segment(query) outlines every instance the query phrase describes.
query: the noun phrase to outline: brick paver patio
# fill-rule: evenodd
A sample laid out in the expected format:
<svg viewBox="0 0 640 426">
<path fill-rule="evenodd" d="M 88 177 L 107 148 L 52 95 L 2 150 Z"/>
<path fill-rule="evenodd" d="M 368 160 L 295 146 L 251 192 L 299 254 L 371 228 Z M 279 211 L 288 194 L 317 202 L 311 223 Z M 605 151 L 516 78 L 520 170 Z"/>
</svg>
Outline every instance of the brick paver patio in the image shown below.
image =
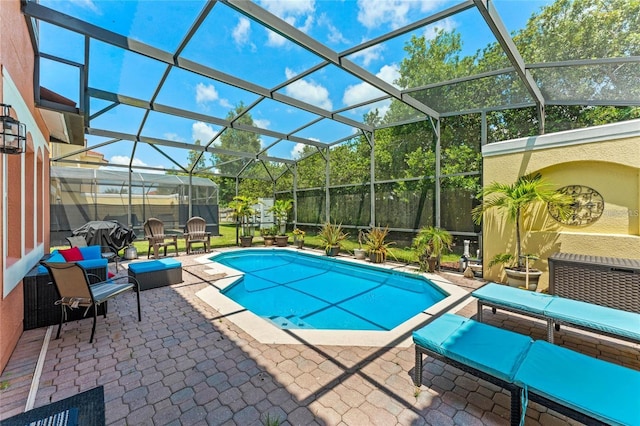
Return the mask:
<svg viewBox="0 0 640 426">
<path fill-rule="evenodd" d="M 206 266 L 197 263 L 194 256 L 182 256 L 184 283 L 141 292 L 143 322 L 136 321 L 135 296 L 129 293 L 110 302 L 108 318 L 99 317 L 94 344 L 88 343 L 92 320 L 77 321 L 63 326 L 61 338 L 55 341 L 55 329 L 49 344 L 35 399 L 35 408 L 100 385 L 104 385 L 106 421 L 109 425 L 223 424 L 234 425 L 260 425 L 276 419 L 283 425 L 504 425 L 509 423 L 509 395 L 499 388 L 438 361 L 425 359 L 423 385 L 417 389 L 412 382 L 414 348 L 381 348 L 299 345 L 268 345 L 259 343 L 196 296 L 197 291 L 213 283 L 213 278 L 205 272 Z M 0 420 L 24 411 L 36 364 L 47 329 L 25 331 L 0 380 Z M 566 328 L 556 334 L 556 344 L 640 370 L 640 346 Z M 487 322 L 541 339 L 546 335 L 543 322 L 499 312 L 485 315 Z M 527 412 L 527 425 L 552 425 L 577 424 L 532 402 Z M 482 283 L 447 274 L 449 279 L 471 290 Z M 469 299 L 458 314 L 475 316 L 475 303 Z"/>
</svg>

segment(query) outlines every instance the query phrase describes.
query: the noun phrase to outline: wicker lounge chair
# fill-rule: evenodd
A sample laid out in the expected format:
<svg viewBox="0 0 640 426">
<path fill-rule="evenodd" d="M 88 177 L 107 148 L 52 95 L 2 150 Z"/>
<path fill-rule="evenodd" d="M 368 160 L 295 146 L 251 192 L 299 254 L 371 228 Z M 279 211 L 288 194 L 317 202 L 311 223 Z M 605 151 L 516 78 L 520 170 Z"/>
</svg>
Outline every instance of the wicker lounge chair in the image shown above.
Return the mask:
<svg viewBox="0 0 640 426">
<path fill-rule="evenodd" d="M 413 333 L 416 362 L 414 372 L 415 386 L 421 386 L 423 355 L 427 355 L 506 389 L 511 392 L 511 426 L 522 424 L 528 401 L 533 401 L 585 424 L 640 425 L 640 410 L 637 403 L 637 391 L 640 387 L 640 372 L 632 369 L 598 359 L 540 340 L 535 342 L 529 337 L 452 314 L 444 314 Z"/>
<path fill-rule="evenodd" d="M 164 248 L 164 255 L 167 256 L 167 247 L 173 246 L 177 257 L 178 253 L 177 240 L 177 235 L 166 235 L 164 229 L 164 223 L 160 220 L 156 218 L 149 218 L 144 224 L 145 237 L 149 242 L 148 258 L 150 257 L 152 248 L 154 258 L 158 258 L 158 254 L 159 248 Z"/>
<path fill-rule="evenodd" d="M 89 342 L 92 343 L 95 332 L 97 317 L 97 307 L 112 298 L 126 291 L 135 290 L 137 298 L 138 321 L 141 321 L 139 286 L 134 278 L 127 276 L 100 282 L 91 283 L 92 276 L 96 282 L 99 278 L 87 273 L 83 267 L 74 262 L 69 263 L 55 262 L 42 262 L 43 266 L 47 269 L 56 287 L 60 298 L 55 302 L 61 306 L 62 314 L 57 333 L 56 339 L 59 338 L 62 324 L 65 320 L 68 309 L 85 309 L 85 316 L 92 306 L 94 320 L 91 335 Z M 126 283 L 118 283 L 119 280 L 127 280 Z M 103 314 L 106 318 L 106 308 Z"/>
<path fill-rule="evenodd" d="M 193 217 L 187 221 L 185 231 L 186 253 L 190 254 L 193 244 L 203 244 L 206 253 L 210 251 L 210 233 L 206 231 L 206 221 L 200 217 Z"/>
<path fill-rule="evenodd" d="M 494 283 L 490 283 L 472 292 L 472 295 L 478 299 L 478 321 L 482 321 L 484 305 L 490 307 L 494 310 L 501 309 L 540 319 L 547 323 L 547 339 L 551 344 L 554 340 L 554 326 L 557 331 L 562 324 L 606 335 L 636 343 L 640 342 L 640 314 L 556 296 L 533 292 Z"/>
</svg>

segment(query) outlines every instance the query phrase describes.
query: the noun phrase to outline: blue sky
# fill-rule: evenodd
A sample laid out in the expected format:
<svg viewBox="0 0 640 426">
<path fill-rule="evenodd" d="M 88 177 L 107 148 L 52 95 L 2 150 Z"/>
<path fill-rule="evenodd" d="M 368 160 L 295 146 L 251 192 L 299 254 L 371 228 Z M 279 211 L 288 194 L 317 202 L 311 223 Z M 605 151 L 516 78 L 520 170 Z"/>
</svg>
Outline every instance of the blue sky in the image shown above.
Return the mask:
<svg viewBox="0 0 640 426">
<path fill-rule="evenodd" d="M 203 24 L 181 54 L 185 58 L 269 89 L 321 62 L 321 59 L 223 4 L 217 3 Z M 445 0 L 267 0 L 258 0 L 258 4 L 336 52 L 340 52 L 459 3 Z M 41 4 L 173 54 L 204 4 L 204 0 L 171 1 L 41 0 Z M 91 40 L 89 87 L 149 101 L 167 66 L 156 61 Z M 349 57 L 353 62 L 391 84 L 398 76 L 398 67 L 404 56 L 403 47 L 413 34 L 433 37 L 435 27 L 458 31 L 462 36 L 464 54 L 471 54 L 495 40 L 477 11 L 472 9 L 435 24 L 377 45 Z M 173 67 L 155 102 L 222 118 L 237 104 L 252 104 L 259 96 L 244 90 Z M 285 95 L 331 111 L 376 98 L 381 92 L 334 66 L 329 66 L 277 91 Z M 219 126 L 152 112 L 140 132 L 145 136 L 191 143 L 197 139 L 207 141 L 221 130 Z M 250 112 L 257 127 L 288 133 L 317 117 L 274 100 L 265 100 Z M 74 62 L 83 63 L 84 36 L 43 23 L 40 28 L 41 50 Z M 76 67 L 42 60 L 41 85 L 77 101 L 79 74 Z M 137 134 L 145 111 L 136 108 L 120 105 L 91 121 L 91 127 Z M 494 4 L 510 32 L 523 27 L 530 16 L 551 0 L 496 0 Z M 324 120 L 295 135 L 327 143 L 354 134 L 352 127 Z M 145 144 L 139 144 L 134 156 L 134 165 L 173 168 L 174 163 Z M 95 149 L 113 163 L 128 163 L 133 146 L 132 142 L 121 142 Z M 268 155 L 284 158 L 296 158 L 301 146 L 285 141 L 269 149 Z M 346 117 L 360 122 L 372 105 L 341 113 Z M 187 151 L 162 147 L 168 156 L 180 163 L 186 162 Z M 91 115 L 108 106 L 109 102 L 93 98 L 90 107 Z M 262 145 L 267 148 L 277 140 L 262 136 Z M 90 146 L 107 139 L 91 136 L 88 140 Z M 387 103 L 374 105 L 384 110 Z"/>
</svg>

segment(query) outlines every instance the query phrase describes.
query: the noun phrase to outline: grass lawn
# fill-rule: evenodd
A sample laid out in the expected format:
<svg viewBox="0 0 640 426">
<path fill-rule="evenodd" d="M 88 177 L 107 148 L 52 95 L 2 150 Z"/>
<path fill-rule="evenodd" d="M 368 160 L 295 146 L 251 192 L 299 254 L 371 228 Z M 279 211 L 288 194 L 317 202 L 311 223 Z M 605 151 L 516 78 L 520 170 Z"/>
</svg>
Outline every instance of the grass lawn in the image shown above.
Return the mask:
<svg viewBox="0 0 640 426">
<path fill-rule="evenodd" d="M 236 227 L 232 224 L 221 224 L 219 227 L 220 236 L 211 236 L 211 248 L 222 247 L 236 246 Z M 414 250 L 410 248 L 400 248 L 391 246 L 389 259 L 405 263 L 417 263 L 417 256 Z M 311 248 L 324 249 L 322 242 L 318 236 L 313 232 L 309 232 L 305 235 L 304 246 Z M 356 239 L 348 239 L 342 242 L 342 252 L 353 253 L 353 249 L 358 248 L 359 245 Z M 135 246 L 140 257 L 146 256 L 148 251 L 148 244 L 146 240 L 137 240 L 132 244 Z M 182 253 L 186 252 L 185 239 L 178 237 L 178 250 Z M 443 256 L 442 261 L 457 261 L 460 256 L 453 254 Z M 256 231 L 256 235 L 253 240 L 253 246 L 262 246 L 262 237 L 258 236 Z M 293 243 L 293 234 L 289 231 L 290 243 Z M 52 247 L 52 249 L 57 248 L 69 248 L 66 246 L 60 247 Z"/>
</svg>

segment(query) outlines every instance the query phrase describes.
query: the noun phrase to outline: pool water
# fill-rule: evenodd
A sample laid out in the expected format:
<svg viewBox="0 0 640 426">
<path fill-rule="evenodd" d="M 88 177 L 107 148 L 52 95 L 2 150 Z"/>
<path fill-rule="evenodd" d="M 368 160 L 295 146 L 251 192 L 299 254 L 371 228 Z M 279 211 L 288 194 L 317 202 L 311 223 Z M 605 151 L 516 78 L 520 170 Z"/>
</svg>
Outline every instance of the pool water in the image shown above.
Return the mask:
<svg viewBox="0 0 640 426">
<path fill-rule="evenodd" d="M 447 294 L 423 277 L 364 265 L 359 265 L 326 257 L 321 257 L 283 250 L 245 250 L 220 254 L 211 260 L 245 273 L 243 277 L 223 291 L 224 295 L 256 314 L 285 329 L 373 330 L 388 331 L 445 298 Z"/>
</svg>

